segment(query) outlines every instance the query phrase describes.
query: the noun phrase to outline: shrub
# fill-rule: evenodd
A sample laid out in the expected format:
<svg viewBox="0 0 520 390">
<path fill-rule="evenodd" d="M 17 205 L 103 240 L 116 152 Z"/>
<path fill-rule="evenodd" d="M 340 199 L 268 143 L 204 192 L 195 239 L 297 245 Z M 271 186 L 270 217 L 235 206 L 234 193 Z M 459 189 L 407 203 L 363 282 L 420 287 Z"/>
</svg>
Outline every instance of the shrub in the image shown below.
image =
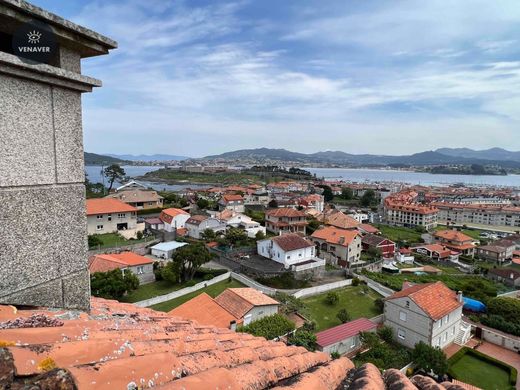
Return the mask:
<svg viewBox="0 0 520 390">
<path fill-rule="evenodd" d="M 95 235 L 89 235 L 88 238 L 88 244 L 89 248 L 92 248 L 103 244 L 102 240 L 98 237 L 100 236 L 93 234 Z"/>
<path fill-rule="evenodd" d="M 393 341 L 393 329 L 388 326 L 382 326 L 381 328 L 377 329 L 377 333 L 380 338 L 384 341 L 389 343 Z"/>
<path fill-rule="evenodd" d="M 378 310 L 378 311 L 382 312 L 384 309 L 384 302 L 382 298 L 377 298 L 374 302 L 374 304 Z"/>
<path fill-rule="evenodd" d="M 144 235 L 142 231 L 138 231 L 136 234 L 137 239 L 140 240 L 143 238 L 143 234 Z"/>
<path fill-rule="evenodd" d="M 121 299 L 125 293 L 135 290 L 139 287 L 139 279 L 129 270 L 125 271 L 124 276 L 120 268 L 106 272 L 96 272 L 91 275 L 91 293 L 95 296 L 110 299 Z"/>
<path fill-rule="evenodd" d="M 288 342 L 292 345 L 305 347 L 309 351 L 315 351 L 317 344 L 317 339 L 315 333 L 304 330 L 298 330 L 292 335 L 288 338 Z"/>
<path fill-rule="evenodd" d="M 341 309 L 337 314 L 336 316 L 340 322 L 344 324 L 345 323 L 349 321 L 350 321 L 351 318 L 350 315 L 346 309 Z"/>
<path fill-rule="evenodd" d="M 275 314 L 273 315 L 264 317 L 249 324 L 249 325 L 238 327 L 237 331 L 251 334 L 255 336 L 259 336 L 271 340 L 275 338 L 286 334 L 295 329 L 295 324 L 280 314 Z"/>
<path fill-rule="evenodd" d="M 331 353 L 331 358 L 334 360 L 338 359 L 338 357 L 339 359 L 341 355 L 337 352 L 335 351 Z"/>
<path fill-rule="evenodd" d="M 447 358 L 445 354 L 441 349 L 437 347 L 433 347 L 421 341 L 416 344 L 412 352 L 412 359 L 417 368 L 422 368 L 428 372 L 431 370 L 438 375 L 443 376 L 448 370 L 448 362 Z"/>
<path fill-rule="evenodd" d="M 337 292 L 332 291 L 332 292 L 327 293 L 326 297 L 325 299 L 327 304 L 332 305 L 332 306 L 337 304 L 339 300 L 339 296 Z"/>
<path fill-rule="evenodd" d="M 513 298 L 502 297 L 498 297 L 488 300 L 487 305 L 488 313 L 501 316 L 507 321 L 512 322 L 516 324 L 520 324 L 520 300 Z"/>
<path fill-rule="evenodd" d="M 306 307 L 301 300 L 291 295 L 279 292 L 277 292 L 273 298 L 281 304 L 281 311 L 286 314 L 294 313 L 302 310 Z"/>
<path fill-rule="evenodd" d="M 360 283 L 360 279 L 356 277 L 352 279 L 352 286 L 354 286 L 354 287 L 359 285 Z"/>
<path fill-rule="evenodd" d="M 203 280 L 206 281 L 213 279 L 214 277 L 213 275 L 208 273 L 209 274 L 205 274 L 203 277 Z"/>
</svg>

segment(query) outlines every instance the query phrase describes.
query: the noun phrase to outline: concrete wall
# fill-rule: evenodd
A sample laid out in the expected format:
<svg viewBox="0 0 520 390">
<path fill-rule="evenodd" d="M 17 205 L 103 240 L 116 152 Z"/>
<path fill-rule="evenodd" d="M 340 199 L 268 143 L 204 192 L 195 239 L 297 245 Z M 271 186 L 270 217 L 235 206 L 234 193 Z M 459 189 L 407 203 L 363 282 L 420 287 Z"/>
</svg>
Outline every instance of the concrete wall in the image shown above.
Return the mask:
<svg viewBox="0 0 520 390">
<path fill-rule="evenodd" d="M 272 315 L 278 313 L 278 305 L 268 305 L 266 306 L 259 306 L 255 307 L 248 312 L 244 317 L 244 319 L 250 315 L 251 322 L 258 320 L 264 317 Z"/>
<path fill-rule="evenodd" d="M 336 289 L 352 285 L 352 279 L 347 279 L 341 281 L 335 282 L 303 289 L 298 291 L 293 294 L 296 298 L 303 298 L 312 296 Z"/>
<path fill-rule="evenodd" d="M 155 281 L 155 276 L 153 270 L 153 264 L 146 264 L 140 267 L 143 267 L 143 273 L 138 273 L 139 266 L 136 266 L 130 267 L 131 272 L 138 277 L 140 284 L 145 284 L 150 283 Z"/>
<path fill-rule="evenodd" d="M 80 75 L 80 57 L 87 53 L 92 56 L 107 53 L 116 43 L 93 32 L 88 31 L 67 21 L 59 21 L 42 10 L 34 11 L 26 2 L 10 2 L 0 9 L 0 32 L 12 35 L 11 27 L 32 17 L 51 24 L 62 54 L 66 45 L 70 50 L 51 65 L 42 64 L 30 65 L 11 54 L 0 52 L 0 137 L 2 148 L 0 163 L 0 283 L 0 303 L 88 309 L 90 300 L 90 289 L 87 256 L 81 93 L 91 91 L 92 87 L 101 85 L 100 81 Z"/>
</svg>

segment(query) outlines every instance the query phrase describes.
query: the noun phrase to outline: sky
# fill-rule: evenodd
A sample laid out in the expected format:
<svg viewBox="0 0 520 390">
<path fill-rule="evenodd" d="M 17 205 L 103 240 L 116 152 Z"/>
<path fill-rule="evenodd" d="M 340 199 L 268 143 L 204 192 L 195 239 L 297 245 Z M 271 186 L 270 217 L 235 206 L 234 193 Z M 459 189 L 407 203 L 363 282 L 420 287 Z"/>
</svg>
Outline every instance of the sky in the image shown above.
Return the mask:
<svg viewBox="0 0 520 390">
<path fill-rule="evenodd" d="M 517 0 L 406 1 L 396 0 L 300 0 L 296 1 L 260 0 L 229 1 L 103 0 L 31 0 L 37 5 L 116 40 L 119 46 L 108 55 L 83 60 L 82 73 L 103 80 L 103 87 L 83 96 L 83 110 L 85 151 L 99 153 L 127 154 L 150 154 L 161 153 L 197 157 L 239 149 L 263 147 L 281 148 L 306 153 L 328 150 L 341 150 L 349 153 L 408 154 L 444 147 L 467 147 L 477 149 L 499 147 L 520 151 L 520 5 Z"/>
</svg>

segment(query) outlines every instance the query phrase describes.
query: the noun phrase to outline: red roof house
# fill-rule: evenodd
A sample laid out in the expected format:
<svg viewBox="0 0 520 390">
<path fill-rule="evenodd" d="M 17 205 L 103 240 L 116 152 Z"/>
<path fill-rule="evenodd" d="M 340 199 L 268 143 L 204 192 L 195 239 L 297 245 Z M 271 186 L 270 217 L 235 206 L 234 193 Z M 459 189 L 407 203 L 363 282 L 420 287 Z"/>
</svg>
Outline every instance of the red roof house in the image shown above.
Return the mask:
<svg viewBox="0 0 520 390">
<path fill-rule="evenodd" d="M 359 336 L 360 332 L 376 331 L 377 326 L 375 323 L 365 318 L 360 318 L 355 320 L 342 324 L 320 332 L 316 334 L 318 347 L 319 350 L 328 353 L 337 352 L 341 354 L 354 352 L 362 345 Z"/>
</svg>

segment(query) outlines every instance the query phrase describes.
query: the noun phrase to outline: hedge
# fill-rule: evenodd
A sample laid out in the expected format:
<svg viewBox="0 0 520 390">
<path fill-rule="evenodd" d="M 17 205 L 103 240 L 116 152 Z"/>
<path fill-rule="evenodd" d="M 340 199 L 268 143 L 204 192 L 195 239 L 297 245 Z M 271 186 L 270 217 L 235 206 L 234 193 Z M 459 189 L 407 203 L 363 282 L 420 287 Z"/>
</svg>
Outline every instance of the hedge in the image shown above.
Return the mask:
<svg viewBox="0 0 520 390">
<path fill-rule="evenodd" d="M 492 364 L 509 372 L 509 381 L 512 386 L 516 386 L 517 376 L 517 369 L 499 360 L 489 356 L 481 352 L 468 347 L 463 347 L 451 357 L 448 361 L 450 365 L 448 372 L 449 376 L 456 378 L 451 368 L 455 363 L 461 359 L 464 355 L 469 354 L 488 363 Z"/>
</svg>

